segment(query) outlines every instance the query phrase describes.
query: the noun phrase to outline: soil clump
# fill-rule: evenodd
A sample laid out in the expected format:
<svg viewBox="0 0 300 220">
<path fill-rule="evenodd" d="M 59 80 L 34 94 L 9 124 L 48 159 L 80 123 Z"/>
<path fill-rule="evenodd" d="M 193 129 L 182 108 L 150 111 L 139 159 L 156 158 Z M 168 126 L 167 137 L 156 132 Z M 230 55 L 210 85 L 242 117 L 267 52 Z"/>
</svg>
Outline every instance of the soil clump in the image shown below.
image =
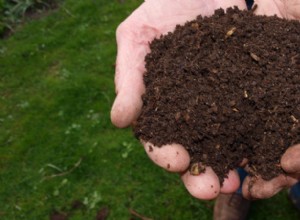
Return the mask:
<svg viewBox="0 0 300 220">
<path fill-rule="evenodd" d="M 177 26 L 175 31 L 152 41 L 150 45 L 151 52 L 146 56 L 146 71 L 144 75 L 144 80 L 146 91 L 142 98 L 143 102 L 142 111 L 133 128 L 136 137 L 160 147 L 166 144 L 178 143 L 184 146 L 191 156 L 191 167 L 196 165 L 201 168 L 209 166 L 215 171 L 222 183 L 230 170 L 237 168 L 243 159 L 247 157 L 249 174 L 253 176 L 261 176 L 264 180 L 269 180 L 283 173 L 280 163 L 280 158 L 287 148 L 300 142 L 300 22 L 293 20 L 288 21 L 274 16 L 256 16 L 250 11 L 241 11 L 237 8 L 229 8 L 226 12 L 222 9 L 216 10 L 214 15 L 210 17 L 198 17 L 182 26 Z"/>
</svg>

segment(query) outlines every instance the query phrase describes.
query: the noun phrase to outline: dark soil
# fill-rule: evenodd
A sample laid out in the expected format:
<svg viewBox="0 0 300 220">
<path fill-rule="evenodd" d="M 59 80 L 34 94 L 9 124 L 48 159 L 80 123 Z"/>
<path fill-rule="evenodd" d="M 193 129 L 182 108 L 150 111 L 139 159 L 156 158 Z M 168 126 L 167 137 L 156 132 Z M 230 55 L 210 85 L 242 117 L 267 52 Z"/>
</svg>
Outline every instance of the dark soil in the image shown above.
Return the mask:
<svg viewBox="0 0 300 220">
<path fill-rule="evenodd" d="M 195 20 L 187 23 L 183 26 L 177 26 L 175 31 L 155 40 L 150 44 L 151 52 L 146 57 L 146 71 L 144 77 L 146 92 L 143 96 L 143 105 L 142 112 L 134 127 L 134 131 L 137 138 L 150 142 L 160 147 L 165 144 L 178 143 L 184 146 L 191 155 L 191 167 L 195 164 L 200 167 L 211 166 L 219 177 L 222 183 L 228 171 L 237 168 L 243 159 L 247 157 L 250 176 L 260 176 L 267 181 L 284 172 L 280 166 L 280 158 L 287 148 L 300 142 L 300 22 L 283 20 L 277 17 L 256 16 L 250 11 L 240 11 L 236 8 L 229 8 L 226 13 L 219 8 L 212 17 L 199 17 Z"/>
<path fill-rule="evenodd" d="M 109 209 L 106 207 L 101 208 L 99 211 L 98 211 L 96 216 L 96 220 L 106 220 L 108 218 L 109 214 Z"/>
</svg>

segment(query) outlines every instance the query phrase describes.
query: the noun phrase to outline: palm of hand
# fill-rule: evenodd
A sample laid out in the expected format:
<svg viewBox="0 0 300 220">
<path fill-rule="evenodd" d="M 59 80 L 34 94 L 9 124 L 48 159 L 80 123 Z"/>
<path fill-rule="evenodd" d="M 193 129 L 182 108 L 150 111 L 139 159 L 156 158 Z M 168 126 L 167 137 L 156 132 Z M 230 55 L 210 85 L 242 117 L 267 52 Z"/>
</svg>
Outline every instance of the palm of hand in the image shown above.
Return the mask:
<svg viewBox="0 0 300 220">
<path fill-rule="evenodd" d="M 300 1 L 298 0 L 287 0 L 289 1 L 283 0 L 257 0 L 255 1 L 258 5 L 258 7 L 256 11 L 256 14 L 262 15 L 266 15 L 270 16 L 275 14 L 280 17 L 288 19 L 300 19 Z"/>
<path fill-rule="evenodd" d="M 143 74 L 145 70 L 144 56 L 149 52 L 149 44 L 154 38 L 173 30 L 176 25 L 185 23 L 186 21 L 194 19 L 198 15 L 207 16 L 213 14 L 214 10 L 221 7 L 225 8 L 236 5 L 241 9 L 246 9 L 245 3 L 240 0 L 229 1 L 215 0 L 208 3 L 204 0 L 192 0 L 188 1 L 174 0 L 163 0 L 161 1 L 149 0 L 144 3 L 129 17 L 120 25 L 117 31 L 118 53 L 116 67 L 116 73 L 115 80 L 117 96 L 112 109 L 111 114 L 112 122 L 118 127 L 125 127 L 131 124 L 139 115 L 142 105 L 141 95 L 144 93 Z M 184 183 L 189 192 L 194 196 L 201 199 L 211 199 L 216 197 L 220 193 L 230 193 L 236 191 L 240 183 L 237 173 L 233 171 L 230 172 L 222 187 L 221 188 L 217 176 L 209 167 L 204 174 L 197 176 L 191 176 L 187 170 L 190 160 L 188 153 L 182 146 L 176 144 L 164 146 L 163 148 L 153 147 L 151 143 L 144 143 L 142 142 L 150 158 L 158 165 L 172 172 L 179 172 Z M 276 14 L 285 18 L 299 18 L 300 14 L 300 0 L 291 0 L 286 2 L 279 0 L 257 0 L 258 8 L 255 13 L 270 15 Z M 259 180 L 253 188 L 253 192 L 249 192 L 248 185 L 251 179 L 247 178 L 243 185 L 243 191 L 245 196 L 249 198 L 253 196 L 262 198 L 269 197 L 285 186 L 290 185 L 295 182 L 295 177 L 284 178 L 281 176 L 273 181 L 267 182 Z M 269 190 L 264 190 L 267 185 Z M 290 156 L 288 156 L 288 161 L 290 161 Z"/>
</svg>

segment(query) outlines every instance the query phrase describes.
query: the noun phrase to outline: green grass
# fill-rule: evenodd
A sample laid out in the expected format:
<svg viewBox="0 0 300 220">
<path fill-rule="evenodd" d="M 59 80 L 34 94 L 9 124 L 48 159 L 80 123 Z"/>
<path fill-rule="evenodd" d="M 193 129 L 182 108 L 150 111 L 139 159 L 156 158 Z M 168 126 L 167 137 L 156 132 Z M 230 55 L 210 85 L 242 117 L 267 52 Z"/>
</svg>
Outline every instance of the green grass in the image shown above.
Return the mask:
<svg viewBox="0 0 300 220">
<path fill-rule="evenodd" d="M 66 0 L 62 7 L 43 18 L 31 21 L 18 28 L 17 32 L 8 39 L 0 41 L 0 219 L 14 220 L 25 219 L 31 220 L 49 219 L 49 215 L 55 211 L 69 213 L 75 200 L 86 204 L 86 208 L 73 211 L 69 219 L 95 219 L 96 213 L 105 206 L 110 210 L 108 219 L 131 219 L 129 208 L 151 219 L 211 219 L 213 203 L 196 200 L 187 193 L 177 175 L 168 173 L 153 165 L 147 157 L 139 143 L 134 139 L 130 129 L 120 130 L 112 126 L 109 117 L 110 107 L 114 98 L 114 86 L 113 82 L 115 57 L 116 53 L 115 34 L 116 27 L 135 8 L 143 1 L 129 0 L 122 4 L 115 0 L 110 1 L 100 0 Z M 299 219 L 300 215 L 295 211 L 287 199 L 286 193 L 283 192 L 271 199 L 256 202 L 252 208 L 250 219 Z M 63 172 L 64 176 L 56 176 Z"/>
</svg>

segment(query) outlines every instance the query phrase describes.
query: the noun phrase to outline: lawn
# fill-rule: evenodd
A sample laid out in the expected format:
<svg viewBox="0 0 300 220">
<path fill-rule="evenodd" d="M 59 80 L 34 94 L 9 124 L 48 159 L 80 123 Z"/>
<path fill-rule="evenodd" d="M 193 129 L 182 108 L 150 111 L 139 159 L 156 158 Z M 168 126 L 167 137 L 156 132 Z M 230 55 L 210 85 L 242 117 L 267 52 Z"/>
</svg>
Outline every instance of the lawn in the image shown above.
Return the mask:
<svg viewBox="0 0 300 220">
<path fill-rule="evenodd" d="M 137 214 L 153 219 L 212 219 L 213 202 L 200 201 L 189 196 L 177 175 L 168 173 L 153 165 L 138 142 L 134 138 L 130 129 L 116 129 L 110 122 L 109 113 L 114 97 L 114 65 L 116 53 L 115 32 L 117 25 L 129 15 L 132 10 L 141 4 L 141 0 L 110 1 L 98 0 L 66 0 L 60 8 L 38 19 L 33 19 L 18 27 L 15 33 L 9 38 L 0 40 L 0 219 L 15 220 L 24 219 L 33 220 L 48 219 L 56 213 L 71 219 L 94 219 L 108 212 L 108 219 L 140 219 Z M 252 206 L 250 220 L 264 219 L 281 220 L 300 219 L 300 216 L 288 201 L 286 191 L 270 199 L 256 202 Z"/>
</svg>

